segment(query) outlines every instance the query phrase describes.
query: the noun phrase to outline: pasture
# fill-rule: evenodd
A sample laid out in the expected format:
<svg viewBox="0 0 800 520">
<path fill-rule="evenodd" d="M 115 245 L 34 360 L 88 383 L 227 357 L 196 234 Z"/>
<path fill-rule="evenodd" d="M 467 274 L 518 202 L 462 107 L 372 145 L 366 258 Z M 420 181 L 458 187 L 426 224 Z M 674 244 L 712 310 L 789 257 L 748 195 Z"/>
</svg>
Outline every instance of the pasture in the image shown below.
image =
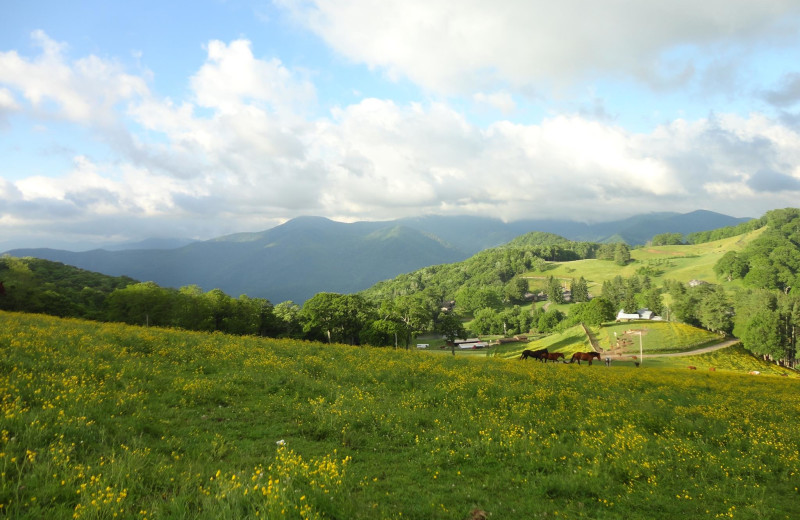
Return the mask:
<svg viewBox="0 0 800 520">
<path fill-rule="evenodd" d="M 713 268 L 717 261 L 728 251 L 740 251 L 761 234 L 766 227 L 746 234 L 697 245 L 647 246 L 638 247 L 631 250 L 631 262 L 623 267 L 609 260 L 590 259 L 565 262 L 548 262 L 544 271 L 532 271 L 522 276 L 528 278 L 531 289 L 542 290 L 546 287 L 546 277 L 552 276 L 566 280 L 583 276 L 589 284 L 589 291 L 595 295 L 599 294 L 603 281 L 609 281 L 619 274 L 625 278 L 635 275 L 642 268 L 646 268 L 655 285 L 662 285 L 659 280 L 672 279 L 685 283 L 696 278 L 716 283 L 717 278 Z M 738 281 L 731 285 L 740 285 Z"/>
<path fill-rule="evenodd" d="M 0 312 L 0 515 L 9 518 L 207 518 L 466 519 L 485 511 L 489 518 L 797 518 L 800 514 L 800 435 L 800 379 L 676 369 L 650 370 L 526 362 L 496 357 L 433 356 L 428 353 L 191 333 Z"/>
<path fill-rule="evenodd" d="M 641 336 L 642 349 L 645 354 L 653 354 L 689 351 L 722 341 L 724 339 L 718 334 L 677 322 L 668 322 L 637 320 L 631 322 L 617 323 L 611 322 L 590 329 L 603 353 L 610 352 L 621 355 L 638 354 L 640 349 L 639 341 Z M 582 326 L 576 325 L 560 333 L 555 333 L 533 341 L 510 352 L 509 355 L 518 354 L 524 348 L 538 349 L 545 348 L 552 352 L 564 352 L 568 354 L 575 352 L 593 350 L 592 346 Z"/>
</svg>

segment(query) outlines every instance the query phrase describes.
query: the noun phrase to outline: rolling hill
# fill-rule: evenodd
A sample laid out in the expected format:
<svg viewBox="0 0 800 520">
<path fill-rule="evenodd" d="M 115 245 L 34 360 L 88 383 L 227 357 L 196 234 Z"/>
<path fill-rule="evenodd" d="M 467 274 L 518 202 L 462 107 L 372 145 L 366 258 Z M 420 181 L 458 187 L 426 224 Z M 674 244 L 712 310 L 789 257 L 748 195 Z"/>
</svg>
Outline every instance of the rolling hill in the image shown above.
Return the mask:
<svg viewBox="0 0 800 520">
<path fill-rule="evenodd" d="M 205 290 L 219 288 L 228 294 L 267 298 L 274 302 L 292 300 L 301 303 L 318 292 L 352 292 L 367 287 L 380 280 L 428 265 L 456 261 L 462 258 L 462 254 L 436 239 L 402 226 L 373 223 L 343 224 L 320 218 L 300 218 L 261 233 L 243 233 L 191 244 L 175 249 L 114 251 L 100 250 L 77 252 L 43 249 L 12 250 L 9 254 L 19 257 L 29 256 L 47 259 L 114 276 L 124 275 L 170 287 L 198 285 Z"/>
<path fill-rule="evenodd" d="M 796 519 L 800 513 L 797 497 L 799 382 L 795 377 L 752 376 L 720 371 L 549 364 L 281 340 L 194 333 L 0 312 L 0 388 L 4 388 L 3 422 L 0 434 L 0 503 L 7 518 L 189 518 L 222 520 L 247 518 L 334 519 L 622 518 L 627 519 L 727 517 Z"/>
<path fill-rule="evenodd" d="M 290 300 L 301 303 L 318 292 L 352 293 L 365 289 L 378 282 L 428 266 L 461 261 L 485 249 L 503 244 L 522 234 L 534 231 L 556 233 L 572 240 L 601 241 L 616 237 L 635 243 L 642 243 L 656 234 L 667 232 L 687 233 L 736 224 L 744 220 L 706 211 L 698 211 L 687 214 L 665 213 L 645 215 L 614 222 L 595 224 L 555 221 L 529 220 L 505 223 L 497 219 L 478 217 L 450 217 L 430 216 L 383 222 L 342 223 L 319 217 L 301 217 L 263 232 L 234 234 L 173 248 L 114 250 L 101 249 L 79 252 L 42 248 L 9 250 L 8 255 L 19 257 L 28 256 L 50 260 L 113 276 L 126 276 L 168 287 L 198 285 L 204 290 L 218 288 L 233 296 L 241 294 L 268 299 L 275 303 Z"/>
</svg>

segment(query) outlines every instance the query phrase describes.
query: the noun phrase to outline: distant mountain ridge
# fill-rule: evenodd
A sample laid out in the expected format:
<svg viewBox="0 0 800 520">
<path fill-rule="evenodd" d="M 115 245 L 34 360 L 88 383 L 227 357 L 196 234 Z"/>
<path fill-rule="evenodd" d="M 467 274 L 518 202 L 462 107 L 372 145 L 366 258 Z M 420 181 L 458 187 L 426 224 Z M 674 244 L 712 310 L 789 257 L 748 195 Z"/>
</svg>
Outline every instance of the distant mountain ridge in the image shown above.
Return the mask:
<svg viewBox="0 0 800 520">
<path fill-rule="evenodd" d="M 644 214 L 610 222 L 587 223 L 564 220 L 527 219 L 505 223 L 498 219 L 479 217 L 458 217 L 426 216 L 402 219 L 396 221 L 414 229 L 434 234 L 448 243 L 470 255 L 485 249 L 503 244 L 519 236 L 532 231 L 548 232 L 575 241 L 597 242 L 601 243 L 622 241 L 632 246 L 645 244 L 655 235 L 665 233 L 678 233 L 685 234 L 731 226 L 751 220 L 751 218 L 737 218 L 706 210 L 698 210 L 685 214 L 667 212 Z"/>
<path fill-rule="evenodd" d="M 287 300 L 302 303 L 318 292 L 352 293 L 365 289 L 380 281 L 427 266 L 461 261 L 482 250 L 504 244 L 519 236 L 532 231 L 553 233 L 571 240 L 599 242 L 622 240 L 632 245 L 643 244 L 655 235 L 668 232 L 687 233 L 735 225 L 751 219 L 736 218 L 708 211 L 696 211 L 688 214 L 654 213 L 613 222 L 593 224 L 551 220 L 529 220 L 506 223 L 498 219 L 479 217 L 451 217 L 427 216 L 384 222 L 340 223 L 321 217 L 300 217 L 263 232 L 233 234 L 169 249 L 96 250 L 79 252 L 51 249 L 15 249 L 6 253 L 19 257 L 30 256 L 54 261 L 113 276 L 126 276 L 168 287 L 198 285 L 204 290 L 218 288 L 233 296 L 241 294 L 269 299 L 275 303 Z"/>
</svg>

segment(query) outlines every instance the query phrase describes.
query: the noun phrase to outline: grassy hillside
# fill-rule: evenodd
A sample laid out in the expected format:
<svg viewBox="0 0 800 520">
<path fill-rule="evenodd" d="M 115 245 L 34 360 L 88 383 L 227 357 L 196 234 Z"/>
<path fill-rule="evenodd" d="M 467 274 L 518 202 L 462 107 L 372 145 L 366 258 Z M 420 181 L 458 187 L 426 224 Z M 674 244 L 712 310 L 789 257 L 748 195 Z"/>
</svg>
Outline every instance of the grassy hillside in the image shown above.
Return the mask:
<svg viewBox="0 0 800 520">
<path fill-rule="evenodd" d="M 608 324 L 590 329 L 602 350 L 603 357 L 610 356 L 615 366 L 634 367 L 635 362 L 640 361 L 639 331 L 642 339 L 642 350 L 646 361 L 642 364 L 650 368 L 670 368 L 685 369 L 690 365 L 705 370 L 711 368 L 743 374 L 755 371 L 765 374 L 798 376 L 797 372 L 758 358 L 738 345 L 702 354 L 673 356 L 677 353 L 686 353 L 722 342 L 723 338 L 706 330 L 675 322 L 652 322 L 639 321 L 630 323 Z M 594 350 L 582 326 L 578 325 L 559 333 L 546 336 L 524 344 L 514 344 L 502 349 L 498 349 L 494 355 L 508 359 L 517 359 L 523 350 L 547 348 L 550 352 L 563 352 L 568 359 L 572 353 Z M 621 348 L 610 348 L 618 340 L 628 340 Z"/>
<path fill-rule="evenodd" d="M 582 276 L 590 283 L 590 290 L 599 291 L 599 286 L 605 281 L 613 279 L 617 274 L 627 278 L 634 275 L 643 267 L 652 270 L 651 278 L 658 284 L 658 280 L 673 279 L 686 283 L 694 278 L 716 283 L 717 277 L 712 268 L 727 251 L 741 251 L 767 228 L 763 228 L 745 234 L 702 244 L 647 247 L 647 246 L 631 250 L 631 262 L 625 266 L 620 266 L 611 261 L 592 259 L 567 262 L 550 262 L 545 270 L 532 271 L 523 275 L 531 279 L 532 287 L 544 287 L 544 279 L 549 276 L 568 279 Z"/>
<path fill-rule="evenodd" d="M 0 312 L 0 513 L 8 518 L 224 518 L 451 519 L 478 518 L 481 510 L 496 518 L 797 518 L 800 513 L 796 476 L 800 462 L 800 379 L 744 376 L 717 372 L 529 363 L 497 358 L 465 358 L 408 352 L 149 329 Z"/>
<path fill-rule="evenodd" d="M 625 323 L 610 323 L 590 330 L 602 351 L 617 355 L 638 354 L 640 350 L 639 338 L 641 333 L 641 349 L 644 354 L 655 354 L 671 352 L 682 352 L 692 350 L 721 341 L 721 337 L 717 334 L 698 328 L 675 322 L 636 321 Z M 583 326 L 577 325 L 566 330 L 528 343 L 524 348 L 535 349 L 546 348 L 550 351 L 568 354 L 579 351 L 593 350 Z"/>
</svg>

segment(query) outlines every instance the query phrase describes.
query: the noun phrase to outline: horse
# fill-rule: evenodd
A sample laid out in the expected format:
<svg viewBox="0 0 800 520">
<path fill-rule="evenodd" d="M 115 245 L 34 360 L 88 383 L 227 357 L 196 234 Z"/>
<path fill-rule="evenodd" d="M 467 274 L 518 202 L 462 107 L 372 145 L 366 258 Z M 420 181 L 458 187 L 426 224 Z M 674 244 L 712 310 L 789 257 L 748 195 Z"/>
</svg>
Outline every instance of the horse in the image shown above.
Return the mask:
<svg viewBox="0 0 800 520">
<path fill-rule="evenodd" d="M 547 353 L 544 358 L 545 363 L 549 360 L 556 362 L 560 359 L 564 360 L 565 356 L 562 352 L 555 352 L 553 353 Z"/>
<path fill-rule="evenodd" d="M 544 359 L 548 352 L 547 347 L 539 350 L 534 351 L 530 350 L 524 349 L 519 359 L 521 360 L 525 360 L 530 357 L 530 358 L 539 359 L 540 361 Z"/>
<path fill-rule="evenodd" d="M 588 361 L 591 367 L 593 358 L 597 358 L 599 361 L 601 357 L 599 352 L 575 352 L 572 356 L 570 363 L 574 363 L 577 359 L 579 366 L 581 361 Z"/>
</svg>

